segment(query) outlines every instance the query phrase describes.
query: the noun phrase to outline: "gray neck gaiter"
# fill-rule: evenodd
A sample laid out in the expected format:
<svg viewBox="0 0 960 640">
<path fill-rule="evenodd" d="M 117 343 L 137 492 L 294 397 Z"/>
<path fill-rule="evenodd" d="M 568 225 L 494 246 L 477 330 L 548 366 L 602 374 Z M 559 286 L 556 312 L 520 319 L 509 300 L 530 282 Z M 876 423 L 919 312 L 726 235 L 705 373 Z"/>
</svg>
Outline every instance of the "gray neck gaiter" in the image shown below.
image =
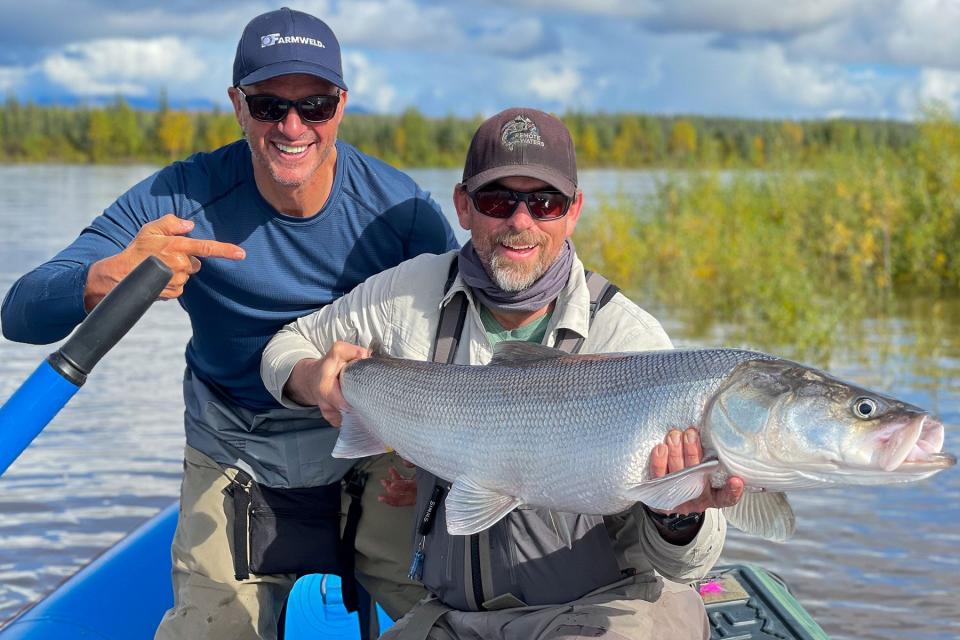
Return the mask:
<svg viewBox="0 0 960 640">
<path fill-rule="evenodd" d="M 560 253 L 543 275 L 528 288 L 517 292 L 505 292 L 490 278 L 473 246 L 472 241 L 465 243 L 459 254 L 459 271 L 464 281 L 472 290 L 477 299 L 485 306 L 493 311 L 514 312 L 530 312 L 543 308 L 557 298 L 568 280 L 574 256 L 574 248 L 571 240 L 567 239 Z"/>
</svg>

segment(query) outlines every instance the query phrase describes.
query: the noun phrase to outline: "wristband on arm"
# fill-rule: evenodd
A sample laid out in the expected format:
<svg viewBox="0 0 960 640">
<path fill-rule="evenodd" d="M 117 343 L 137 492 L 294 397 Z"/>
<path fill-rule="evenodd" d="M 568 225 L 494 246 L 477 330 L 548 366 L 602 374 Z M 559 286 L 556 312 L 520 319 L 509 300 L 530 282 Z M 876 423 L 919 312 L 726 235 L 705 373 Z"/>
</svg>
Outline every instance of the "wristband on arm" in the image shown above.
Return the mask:
<svg viewBox="0 0 960 640">
<path fill-rule="evenodd" d="M 703 522 L 705 512 L 699 512 L 687 514 L 663 514 L 653 511 L 644 504 L 644 510 L 648 516 L 654 523 L 658 531 L 665 540 L 671 543 L 680 545 L 689 543 L 697 535 Z"/>
</svg>

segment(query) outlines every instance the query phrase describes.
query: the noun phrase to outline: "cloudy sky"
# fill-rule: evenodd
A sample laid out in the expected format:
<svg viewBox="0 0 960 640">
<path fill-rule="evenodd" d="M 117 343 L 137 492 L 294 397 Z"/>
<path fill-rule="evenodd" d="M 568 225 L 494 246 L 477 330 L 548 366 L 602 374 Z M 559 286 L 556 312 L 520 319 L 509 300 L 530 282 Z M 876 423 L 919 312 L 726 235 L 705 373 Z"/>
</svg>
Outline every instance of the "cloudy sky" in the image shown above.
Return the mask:
<svg viewBox="0 0 960 640">
<path fill-rule="evenodd" d="M 911 119 L 921 104 L 937 100 L 960 113 L 960 0 L 457 0 L 314 0 L 287 4 L 327 20 L 341 41 L 352 106 L 375 112 L 398 112 L 411 105 L 430 115 L 489 114 L 507 106 L 523 104 L 557 112 L 572 110 L 801 118 L 839 116 Z M 0 0 L 0 93 L 49 104 L 106 101 L 119 93 L 141 103 L 152 101 L 165 89 L 173 105 L 227 105 L 226 95 L 237 38 L 249 18 L 279 6 L 252 0 L 183 0 L 110 2 L 106 0 Z"/>
</svg>

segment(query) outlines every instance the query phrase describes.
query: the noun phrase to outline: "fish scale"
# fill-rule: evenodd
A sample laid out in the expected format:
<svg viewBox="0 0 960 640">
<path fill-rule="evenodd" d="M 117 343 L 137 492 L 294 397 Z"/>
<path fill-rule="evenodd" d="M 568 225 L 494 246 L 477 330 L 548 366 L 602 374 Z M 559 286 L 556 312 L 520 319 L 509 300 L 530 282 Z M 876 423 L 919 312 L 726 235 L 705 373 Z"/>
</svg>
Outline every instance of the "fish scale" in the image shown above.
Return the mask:
<svg viewBox="0 0 960 640">
<path fill-rule="evenodd" d="M 356 362 L 345 370 L 340 383 L 347 402 L 376 430 L 386 444 L 407 459 L 450 482 L 465 474 L 490 488 L 546 507 L 570 510 L 614 512 L 630 505 L 612 491 L 624 483 L 638 483 L 649 478 L 648 454 L 670 428 L 695 424 L 709 390 L 719 385 L 725 375 L 740 362 L 767 356 L 753 352 L 733 350 L 705 350 L 696 352 L 668 351 L 618 357 L 576 358 L 575 365 L 558 367 L 556 362 L 531 362 L 516 366 L 488 366 L 452 365 L 371 358 Z"/>
<path fill-rule="evenodd" d="M 519 504 L 586 514 L 617 514 L 637 502 L 668 510 L 699 495 L 709 483 L 736 473 L 749 491 L 734 509 L 724 509 L 730 522 L 741 529 L 782 540 L 793 531 L 793 516 L 782 490 L 842 484 L 879 484 L 921 479 L 955 463 L 953 456 L 941 452 L 944 428 L 922 409 L 843 382 L 811 368 L 759 352 L 734 349 L 700 349 L 576 356 L 531 343 L 498 343 L 490 365 L 450 365 L 377 356 L 350 363 L 339 376 L 343 393 L 350 407 L 333 454 L 338 457 L 358 457 L 393 450 L 416 465 L 453 484 L 445 502 L 450 532 L 473 533 L 493 523 Z M 661 479 L 652 478 L 649 455 L 670 429 L 697 426 L 706 457 L 699 465 Z M 851 414 L 865 396 L 880 413 L 868 419 Z"/>
</svg>

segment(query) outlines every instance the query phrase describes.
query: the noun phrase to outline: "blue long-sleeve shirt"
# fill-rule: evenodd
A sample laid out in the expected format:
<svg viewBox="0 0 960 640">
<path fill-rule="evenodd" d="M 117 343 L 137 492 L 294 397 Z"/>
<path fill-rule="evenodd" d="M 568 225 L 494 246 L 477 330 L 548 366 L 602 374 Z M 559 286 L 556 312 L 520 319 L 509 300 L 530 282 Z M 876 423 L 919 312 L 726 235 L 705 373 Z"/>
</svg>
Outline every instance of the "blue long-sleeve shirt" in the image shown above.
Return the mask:
<svg viewBox="0 0 960 640">
<path fill-rule="evenodd" d="M 260 355 L 267 341 L 284 324 L 324 306 L 374 274 L 422 253 L 442 253 L 458 245 L 438 205 L 405 174 L 338 141 L 335 178 L 328 201 L 316 215 L 304 219 L 282 215 L 263 199 L 255 185 L 249 146 L 242 140 L 209 153 L 201 153 L 168 166 L 131 188 L 90 224 L 75 241 L 49 261 L 20 278 L 6 295 L 2 307 L 2 331 L 9 340 L 41 344 L 62 340 L 85 316 L 83 293 L 90 264 L 125 249 L 143 225 L 170 212 L 196 223 L 189 237 L 239 244 L 247 252 L 244 261 L 204 258 L 201 270 L 190 278 L 179 301 L 190 317 L 193 333 L 186 350 L 186 362 L 194 375 L 232 402 L 251 410 L 268 410 L 279 406 L 265 389 L 259 375 Z"/>
</svg>

